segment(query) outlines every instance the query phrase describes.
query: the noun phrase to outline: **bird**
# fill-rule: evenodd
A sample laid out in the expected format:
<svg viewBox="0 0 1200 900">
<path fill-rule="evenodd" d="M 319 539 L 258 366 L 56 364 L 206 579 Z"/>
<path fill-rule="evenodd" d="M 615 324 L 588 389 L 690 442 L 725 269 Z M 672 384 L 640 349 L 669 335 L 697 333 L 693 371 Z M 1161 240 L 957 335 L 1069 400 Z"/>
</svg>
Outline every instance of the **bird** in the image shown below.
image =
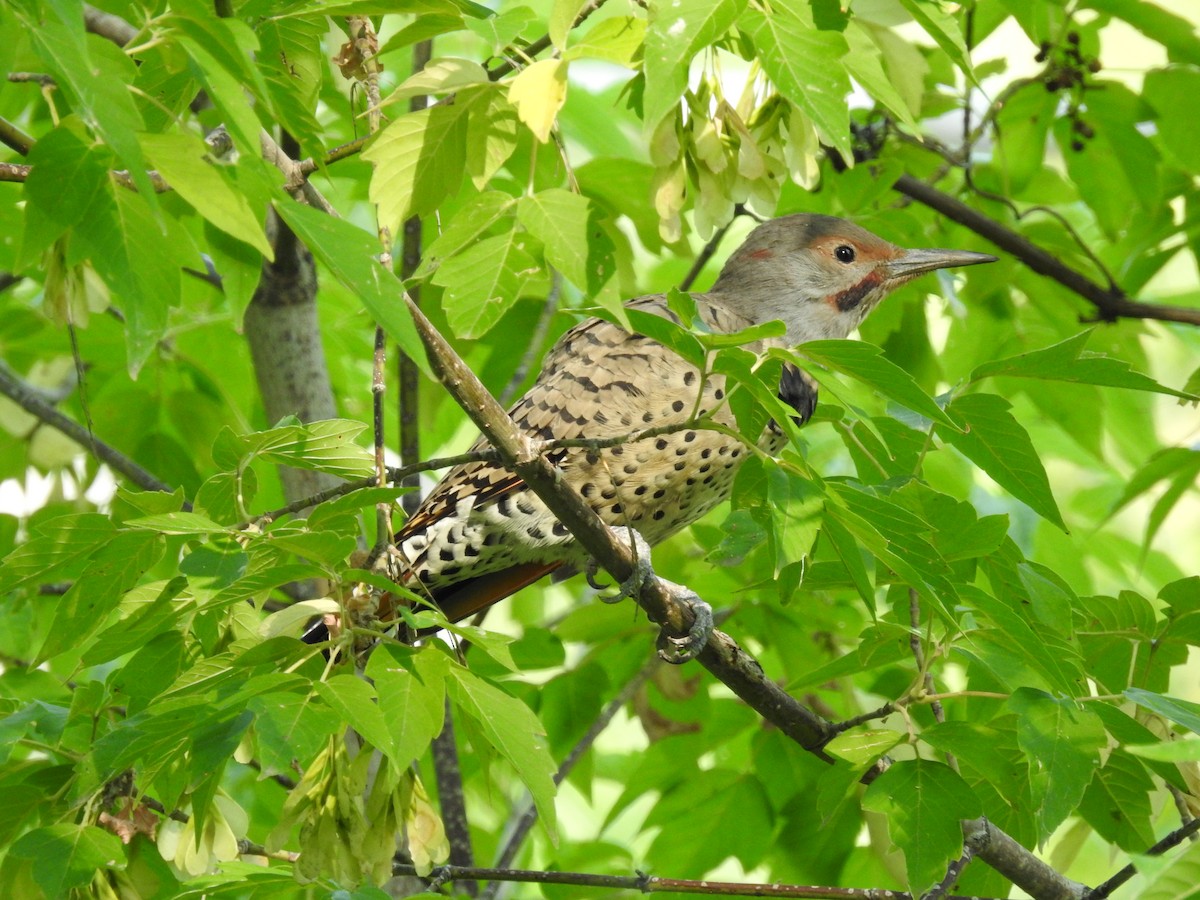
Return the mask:
<svg viewBox="0 0 1200 900">
<path fill-rule="evenodd" d="M 730 433 L 703 428 L 702 417 L 733 427 L 724 377 L 703 371 L 651 337 L 606 319 L 586 318 L 565 332 L 547 354 L 532 386 L 508 411 L 515 425 L 537 441 L 613 439 L 654 428 L 656 434 L 601 448 L 575 446 L 551 448 L 547 458 L 608 526 L 633 530 L 651 547 L 678 533 L 729 497 L 737 470 L 752 448 Z M 905 250 L 846 220 L 826 215 L 794 214 L 759 223 L 729 257 L 710 290 L 691 294 L 700 328 L 729 334 L 778 319 L 784 334 L 747 345 L 753 352 L 793 347 L 810 340 L 846 338 L 889 293 L 917 276 L 937 269 L 993 262 L 997 257 L 972 251 L 937 249 Z M 451 469 L 394 536 L 395 579 L 437 606 L 453 622 L 483 610 L 556 570 L 572 571 L 587 563 L 587 553 L 522 480 L 497 463 L 476 461 Z M 787 363 L 780 378 L 779 395 L 799 425 L 808 420 L 816 405 L 816 383 L 800 368 Z M 626 308 L 680 322 L 662 293 L 630 300 Z M 770 424 L 757 444 L 769 453 L 779 452 L 787 438 L 776 422 Z M 481 437 L 472 450 L 488 448 Z"/>
</svg>

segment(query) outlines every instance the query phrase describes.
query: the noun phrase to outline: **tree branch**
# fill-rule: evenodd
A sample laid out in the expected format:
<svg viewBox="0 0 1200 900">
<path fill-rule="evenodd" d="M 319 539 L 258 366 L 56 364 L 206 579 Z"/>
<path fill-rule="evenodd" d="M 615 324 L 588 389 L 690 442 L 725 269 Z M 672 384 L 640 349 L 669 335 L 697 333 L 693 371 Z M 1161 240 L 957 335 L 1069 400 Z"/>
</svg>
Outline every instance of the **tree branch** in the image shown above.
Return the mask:
<svg viewBox="0 0 1200 900">
<path fill-rule="evenodd" d="M 607 704 L 588 729 L 563 760 L 553 777 L 556 787 L 564 781 L 579 761 L 620 710 L 631 700 L 657 668 L 664 664 L 655 656 L 648 660 Z M 522 844 L 537 820 L 537 808 L 529 799 L 496 858 L 496 867 L 502 869 L 511 866 Z M 499 881 L 493 881 L 481 896 L 483 900 L 490 900 L 497 896 Z"/>
<path fill-rule="evenodd" d="M 1016 257 L 1033 271 L 1056 281 L 1094 305 L 1101 320 L 1114 323 L 1119 318 L 1149 319 L 1195 325 L 1200 325 L 1200 309 L 1142 302 L 1130 299 L 1123 292 L 1100 285 L 1082 273 L 1068 266 L 1060 259 L 1009 228 L 951 196 L 905 173 L 893 184 L 893 189 L 935 210 L 946 217 L 966 227 Z"/>
<path fill-rule="evenodd" d="M 1176 846 L 1189 837 L 1200 832 L 1200 817 L 1190 821 L 1180 828 L 1175 830 L 1147 850 L 1144 855 L 1150 856 L 1159 855 Z M 1129 864 L 1100 885 L 1084 894 L 1083 900 L 1105 900 L 1119 887 L 1131 879 L 1138 872 L 1133 864 Z"/>
<path fill-rule="evenodd" d="M 34 143 L 34 139 L 13 123 L 4 118 L 0 117 L 0 142 L 24 156 L 28 154 Z"/>
<path fill-rule="evenodd" d="M 473 867 L 439 866 L 426 876 L 432 890 L 450 881 L 467 879 L 540 884 L 562 884 L 633 892 L 723 896 L 814 898 L 818 900 L 914 900 L 908 892 L 874 888 L 847 888 L 797 885 L 776 883 L 762 884 L 667 878 L 640 873 L 632 876 L 603 875 L 588 873 Z M 393 864 L 393 875 L 418 875 L 414 866 L 406 864 Z M 950 895 L 941 900 L 990 900 L 986 897 Z"/>
<path fill-rule="evenodd" d="M 42 397 L 36 389 L 18 377 L 4 362 L 0 360 L 0 392 L 45 424 L 59 431 L 133 483 L 146 490 L 172 493 L 172 488 L 115 448 L 96 437 L 88 430 L 60 412 Z"/>
<path fill-rule="evenodd" d="M 406 298 L 435 375 L 495 448 L 502 464 L 519 476 L 599 564 L 618 582 L 624 583 L 633 575 L 635 562 L 628 546 L 615 536 L 584 501 L 562 479 L 562 474 L 539 453 L 535 441 L 519 431 L 506 413 L 423 314 Z M 760 664 L 724 633 L 715 629 L 697 660 L 747 704 L 798 744 L 828 762 L 833 760 L 821 749 L 833 734 L 829 723 L 802 705 L 766 676 Z M 1085 887 L 1065 878 L 984 819 L 962 823 L 964 834 L 974 853 L 1032 895 L 1043 900 L 1079 900 Z M 678 602 L 671 589 L 658 578 L 649 578 L 636 598 L 651 620 L 678 635 L 686 634 L 692 622 L 691 609 Z"/>
</svg>

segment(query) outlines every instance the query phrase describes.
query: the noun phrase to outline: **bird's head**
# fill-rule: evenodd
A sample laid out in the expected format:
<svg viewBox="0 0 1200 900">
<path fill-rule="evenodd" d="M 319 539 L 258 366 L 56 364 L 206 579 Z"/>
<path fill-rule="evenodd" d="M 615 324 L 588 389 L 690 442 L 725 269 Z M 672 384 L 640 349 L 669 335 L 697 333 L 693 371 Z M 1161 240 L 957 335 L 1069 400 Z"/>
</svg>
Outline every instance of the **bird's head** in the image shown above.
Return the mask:
<svg viewBox="0 0 1200 900">
<path fill-rule="evenodd" d="M 919 275 L 936 269 L 997 261 L 995 256 L 967 251 L 939 249 L 905 250 L 848 221 L 830 216 L 801 214 L 777 218 L 759 225 L 729 258 L 712 290 L 732 309 L 754 322 L 781 320 L 786 324 L 788 343 L 796 344 L 809 340 L 846 337 L 889 292 Z"/>
</svg>

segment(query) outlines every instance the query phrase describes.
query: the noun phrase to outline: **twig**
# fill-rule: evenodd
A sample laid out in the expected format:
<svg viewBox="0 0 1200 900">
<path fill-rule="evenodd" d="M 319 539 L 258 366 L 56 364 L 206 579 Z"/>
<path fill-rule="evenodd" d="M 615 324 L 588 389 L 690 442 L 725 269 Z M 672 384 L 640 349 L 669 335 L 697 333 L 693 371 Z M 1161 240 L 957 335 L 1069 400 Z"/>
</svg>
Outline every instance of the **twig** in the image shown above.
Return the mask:
<svg viewBox="0 0 1200 900">
<path fill-rule="evenodd" d="M 1200 831 L 1200 818 L 1196 818 L 1172 832 L 1145 851 L 1144 855 L 1150 856 L 1159 855 L 1181 843 L 1186 839 Z M 1083 900 L 1103 900 L 1108 897 L 1119 887 L 1131 879 L 1138 872 L 1133 864 L 1129 864 L 1098 886 L 1085 893 Z"/>
<path fill-rule="evenodd" d="M 616 715 L 634 696 L 646 681 L 662 663 L 653 656 L 624 686 L 608 703 L 586 732 L 574 746 L 559 766 L 553 777 L 555 785 L 560 785 L 567 777 L 578 762 Z M 537 820 L 537 810 L 532 801 L 527 801 L 525 808 L 514 825 L 496 859 L 496 868 L 504 869 L 511 866 L 522 844 Z M 482 894 L 482 900 L 491 900 L 498 895 L 499 882 L 494 880 Z"/>
<path fill-rule="evenodd" d="M 965 846 L 963 855 L 948 866 L 946 874 L 942 881 L 934 888 L 924 895 L 920 900 L 946 900 L 949 890 L 959 878 L 967 865 L 975 855 L 971 847 Z"/>
<path fill-rule="evenodd" d="M 146 490 L 172 493 L 172 488 L 125 455 L 56 409 L 38 394 L 37 390 L 17 376 L 4 362 L 0 361 L 0 393 L 12 400 L 43 423 L 59 431 L 133 483 Z"/>
<path fill-rule="evenodd" d="M 632 876 L 601 875 L 588 873 L 472 867 L 439 866 L 426 877 L 437 884 L 463 879 L 570 885 L 645 893 L 699 894 L 721 896 L 812 898 L 819 900 L 913 900 L 908 892 L 876 888 L 847 888 L 785 884 L 779 883 L 761 884 L 668 878 L 639 873 Z M 411 864 L 394 864 L 392 870 L 395 875 L 412 876 L 418 874 Z M 990 900 L 985 897 L 952 895 L 942 900 Z"/>
<path fill-rule="evenodd" d="M 13 123 L 0 116 L 0 142 L 14 150 L 23 156 L 27 156 L 35 143 L 34 139 Z"/>
<path fill-rule="evenodd" d="M 885 718 L 896 712 L 900 705 L 894 702 L 888 702 L 874 710 L 837 722 L 830 724 L 829 729 L 835 736 L 851 729 L 875 720 Z"/>
<path fill-rule="evenodd" d="M 488 78 L 492 81 L 498 80 L 516 69 L 518 65 L 512 60 L 511 56 L 519 56 L 525 59 L 533 59 L 551 45 L 551 37 L 547 34 L 519 48 L 512 48 L 513 52 L 492 68 L 488 70 Z M 595 12 L 603 6 L 606 0 L 592 0 L 582 8 L 576 16 L 570 28 L 576 28 Z"/>
<path fill-rule="evenodd" d="M 1123 292 L 1104 287 L 1021 235 L 957 199 L 905 173 L 897 179 L 893 188 L 975 232 L 1016 257 L 1035 272 L 1056 281 L 1094 305 L 1101 320 L 1111 322 L 1121 318 L 1149 319 L 1200 325 L 1200 309 L 1148 303 L 1129 299 Z"/>
<path fill-rule="evenodd" d="M 474 866 L 474 858 L 470 835 L 470 824 L 466 807 L 461 768 L 455 735 L 452 713 L 452 705 L 447 695 L 444 706 L 444 727 L 432 743 L 432 756 L 442 821 L 450 848 L 449 859 L 451 865 Z M 479 887 L 473 883 L 466 887 L 466 892 L 471 896 L 475 896 Z"/>
<path fill-rule="evenodd" d="M 13 83 L 34 83 L 38 84 L 43 88 L 57 87 L 57 83 L 53 76 L 44 73 L 28 72 L 9 72 L 7 75 L 7 80 Z"/>
<path fill-rule="evenodd" d="M 279 518 L 284 515 L 297 513 L 311 506 L 363 489 L 376 486 L 376 477 L 374 475 L 338 485 L 255 517 L 254 521 Z M 461 454 L 455 456 L 431 459 L 400 468 L 389 467 L 387 471 L 389 483 L 397 484 L 410 475 L 425 471 L 445 468 L 472 462 L 498 462 L 498 455 L 493 450 L 485 449 Z M 248 521 L 239 524 L 239 528 L 246 528 L 252 523 Z"/>
<path fill-rule="evenodd" d="M 689 270 L 679 285 L 679 290 L 688 292 L 696 279 L 713 256 L 727 232 L 733 220 L 718 229 L 706 243 L 694 260 Z"/>
</svg>

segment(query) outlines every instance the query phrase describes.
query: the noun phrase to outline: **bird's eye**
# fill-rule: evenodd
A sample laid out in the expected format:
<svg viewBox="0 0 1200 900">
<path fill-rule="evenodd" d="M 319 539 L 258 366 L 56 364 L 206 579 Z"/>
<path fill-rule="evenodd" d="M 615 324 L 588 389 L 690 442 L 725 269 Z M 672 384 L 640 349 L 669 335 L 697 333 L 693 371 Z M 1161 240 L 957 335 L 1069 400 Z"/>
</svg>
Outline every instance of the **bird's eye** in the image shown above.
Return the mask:
<svg viewBox="0 0 1200 900">
<path fill-rule="evenodd" d="M 848 245 L 839 245 L 835 250 L 835 256 L 838 261 L 847 264 L 853 262 L 856 256 L 854 248 Z"/>
</svg>

